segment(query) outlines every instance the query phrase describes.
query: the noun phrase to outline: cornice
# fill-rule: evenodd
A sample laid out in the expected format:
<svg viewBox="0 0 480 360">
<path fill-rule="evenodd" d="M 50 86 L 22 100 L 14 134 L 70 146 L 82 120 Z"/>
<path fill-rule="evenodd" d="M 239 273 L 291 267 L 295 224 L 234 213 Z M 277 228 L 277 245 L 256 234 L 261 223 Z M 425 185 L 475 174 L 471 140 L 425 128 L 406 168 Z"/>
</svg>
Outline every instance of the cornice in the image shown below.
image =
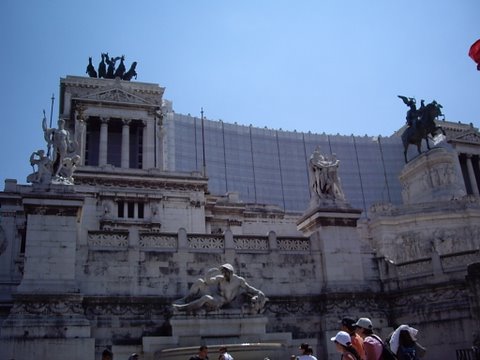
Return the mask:
<svg viewBox="0 0 480 360">
<path fill-rule="evenodd" d="M 86 77 L 72 76 L 69 75 L 65 78 L 61 78 L 61 84 L 65 86 L 73 87 L 97 89 L 122 88 L 120 89 L 128 90 L 145 94 L 156 95 L 162 98 L 165 88 L 158 85 L 160 84 L 152 83 L 146 83 L 133 81 L 126 81 L 118 79 L 98 79 Z"/>
<path fill-rule="evenodd" d="M 80 185 L 99 186 L 135 190 L 143 189 L 152 190 L 189 190 L 206 192 L 208 189 L 208 179 L 185 174 L 185 175 L 166 174 L 160 175 L 151 175 L 146 171 L 138 170 L 136 174 L 132 171 L 112 172 L 103 172 L 98 170 L 94 172 L 87 172 L 80 169 L 75 173 L 75 184 Z"/>
</svg>

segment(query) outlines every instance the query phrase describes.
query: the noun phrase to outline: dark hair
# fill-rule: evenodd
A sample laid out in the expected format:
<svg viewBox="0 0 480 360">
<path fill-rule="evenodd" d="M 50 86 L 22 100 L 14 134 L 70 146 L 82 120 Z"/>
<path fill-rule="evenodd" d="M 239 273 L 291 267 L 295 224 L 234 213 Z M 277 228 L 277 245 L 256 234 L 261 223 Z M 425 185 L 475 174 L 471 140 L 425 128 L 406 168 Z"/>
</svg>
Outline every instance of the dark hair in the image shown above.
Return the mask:
<svg viewBox="0 0 480 360">
<path fill-rule="evenodd" d="M 334 342 L 342 346 L 345 350 L 353 355 L 357 360 L 361 360 L 361 358 L 359 354 L 350 342 L 347 344 L 350 344 L 346 346 L 342 344 L 337 341 Z"/>
<path fill-rule="evenodd" d="M 368 336 L 368 335 L 372 335 L 373 334 L 373 330 L 371 329 L 362 328 L 364 334 Z"/>
<path fill-rule="evenodd" d="M 356 332 L 355 331 L 356 327 L 354 325 L 350 325 L 342 323 L 343 326 L 348 330 L 347 332 L 351 335 Z"/>
<path fill-rule="evenodd" d="M 412 347 L 415 345 L 415 341 L 412 338 L 408 330 L 401 330 L 399 336 L 399 345 L 401 345 L 405 347 Z"/>
<path fill-rule="evenodd" d="M 202 351 L 207 349 L 209 348 L 205 345 L 201 345 L 203 346 L 200 346 L 199 351 Z"/>
</svg>

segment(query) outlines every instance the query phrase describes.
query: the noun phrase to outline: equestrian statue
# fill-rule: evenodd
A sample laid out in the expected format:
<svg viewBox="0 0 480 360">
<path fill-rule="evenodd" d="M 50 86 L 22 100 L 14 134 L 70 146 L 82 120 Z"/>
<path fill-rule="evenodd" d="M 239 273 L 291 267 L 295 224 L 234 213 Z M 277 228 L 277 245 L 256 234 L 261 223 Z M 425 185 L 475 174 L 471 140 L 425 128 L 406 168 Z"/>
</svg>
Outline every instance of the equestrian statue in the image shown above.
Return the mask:
<svg viewBox="0 0 480 360">
<path fill-rule="evenodd" d="M 412 144 L 417 146 L 418 153 L 421 154 L 421 145 L 422 139 L 425 139 L 428 151 L 431 148 L 428 140 L 429 135 L 433 138 L 439 130 L 445 136 L 445 132 L 441 127 L 436 125 L 435 121 L 439 116 L 443 115 L 441 111 L 442 106 L 434 100 L 425 106 L 424 100 L 421 100 L 421 105 L 419 109 L 416 108 L 416 102 L 415 98 L 409 98 L 404 96 L 398 95 L 403 101 L 410 108 L 407 112 L 406 121 L 408 126 L 404 131 L 401 136 L 403 142 L 405 163 L 408 163 L 407 156 L 407 152 L 409 144 Z"/>
</svg>

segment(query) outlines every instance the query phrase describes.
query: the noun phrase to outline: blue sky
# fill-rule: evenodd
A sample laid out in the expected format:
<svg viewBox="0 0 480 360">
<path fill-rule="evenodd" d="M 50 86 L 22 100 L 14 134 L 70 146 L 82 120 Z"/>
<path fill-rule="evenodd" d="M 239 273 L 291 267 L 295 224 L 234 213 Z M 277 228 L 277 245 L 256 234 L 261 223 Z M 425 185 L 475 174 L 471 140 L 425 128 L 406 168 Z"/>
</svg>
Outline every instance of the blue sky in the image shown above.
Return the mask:
<svg viewBox="0 0 480 360">
<path fill-rule="evenodd" d="M 389 136 L 404 124 L 407 107 L 397 98 L 399 94 L 442 103 L 447 120 L 480 125 L 480 73 L 467 54 L 471 44 L 480 37 L 480 0 L 366 1 L 340 0 L 241 0 L 174 0 L 128 1 L 2 0 L 0 4 L 0 32 L 2 81 L 0 142 L 2 157 L 0 180 L 15 178 L 22 184 L 31 170 L 28 160 L 32 152 L 45 147 L 41 126 L 43 108 L 49 114 L 52 93 L 56 99 L 53 117 L 58 117 L 58 99 L 59 79 L 68 75 L 84 76 L 89 55 L 97 65 L 102 51 L 114 56 L 125 55 L 127 67 L 137 60 L 138 81 L 157 83 L 166 88 L 164 97 L 172 101 L 175 112 L 200 116 L 201 106 L 209 119 L 268 128 L 332 134 L 378 135 Z"/>
</svg>

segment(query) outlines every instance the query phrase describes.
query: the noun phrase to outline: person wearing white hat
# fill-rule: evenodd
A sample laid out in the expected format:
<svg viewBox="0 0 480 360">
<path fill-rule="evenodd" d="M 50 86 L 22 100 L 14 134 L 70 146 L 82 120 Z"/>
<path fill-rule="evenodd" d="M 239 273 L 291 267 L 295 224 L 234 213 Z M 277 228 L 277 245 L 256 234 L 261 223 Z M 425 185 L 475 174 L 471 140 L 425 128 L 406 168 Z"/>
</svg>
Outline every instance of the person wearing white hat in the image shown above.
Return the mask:
<svg viewBox="0 0 480 360">
<path fill-rule="evenodd" d="M 373 329 L 373 324 L 369 318 L 359 318 L 355 324 L 357 334 L 358 334 L 362 337 L 365 354 L 365 360 L 377 360 L 381 357 L 383 349 L 383 344 L 381 340 L 378 336 L 374 334 Z"/>
<path fill-rule="evenodd" d="M 361 360 L 360 356 L 353 346 L 352 346 L 350 334 L 344 331 L 339 331 L 335 336 L 330 339 L 335 343 L 337 351 L 341 354 L 341 359 L 350 360 Z"/>
<path fill-rule="evenodd" d="M 422 346 L 417 343 L 417 338 L 418 330 L 414 328 L 407 325 L 400 325 L 393 333 L 391 337 L 389 342 L 391 351 L 396 354 L 399 360 L 408 360 L 410 359 L 417 360 L 424 355 L 426 349 Z"/>
<path fill-rule="evenodd" d="M 341 326 L 339 330 L 347 332 L 351 337 L 352 346 L 353 346 L 358 353 L 361 359 L 362 360 L 366 359 L 365 358 L 365 354 L 363 344 L 363 339 L 355 332 L 356 328 L 354 324 L 357 323 L 355 322 L 357 321 L 350 317 L 344 317 L 340 322 Z"/>
</svg>

